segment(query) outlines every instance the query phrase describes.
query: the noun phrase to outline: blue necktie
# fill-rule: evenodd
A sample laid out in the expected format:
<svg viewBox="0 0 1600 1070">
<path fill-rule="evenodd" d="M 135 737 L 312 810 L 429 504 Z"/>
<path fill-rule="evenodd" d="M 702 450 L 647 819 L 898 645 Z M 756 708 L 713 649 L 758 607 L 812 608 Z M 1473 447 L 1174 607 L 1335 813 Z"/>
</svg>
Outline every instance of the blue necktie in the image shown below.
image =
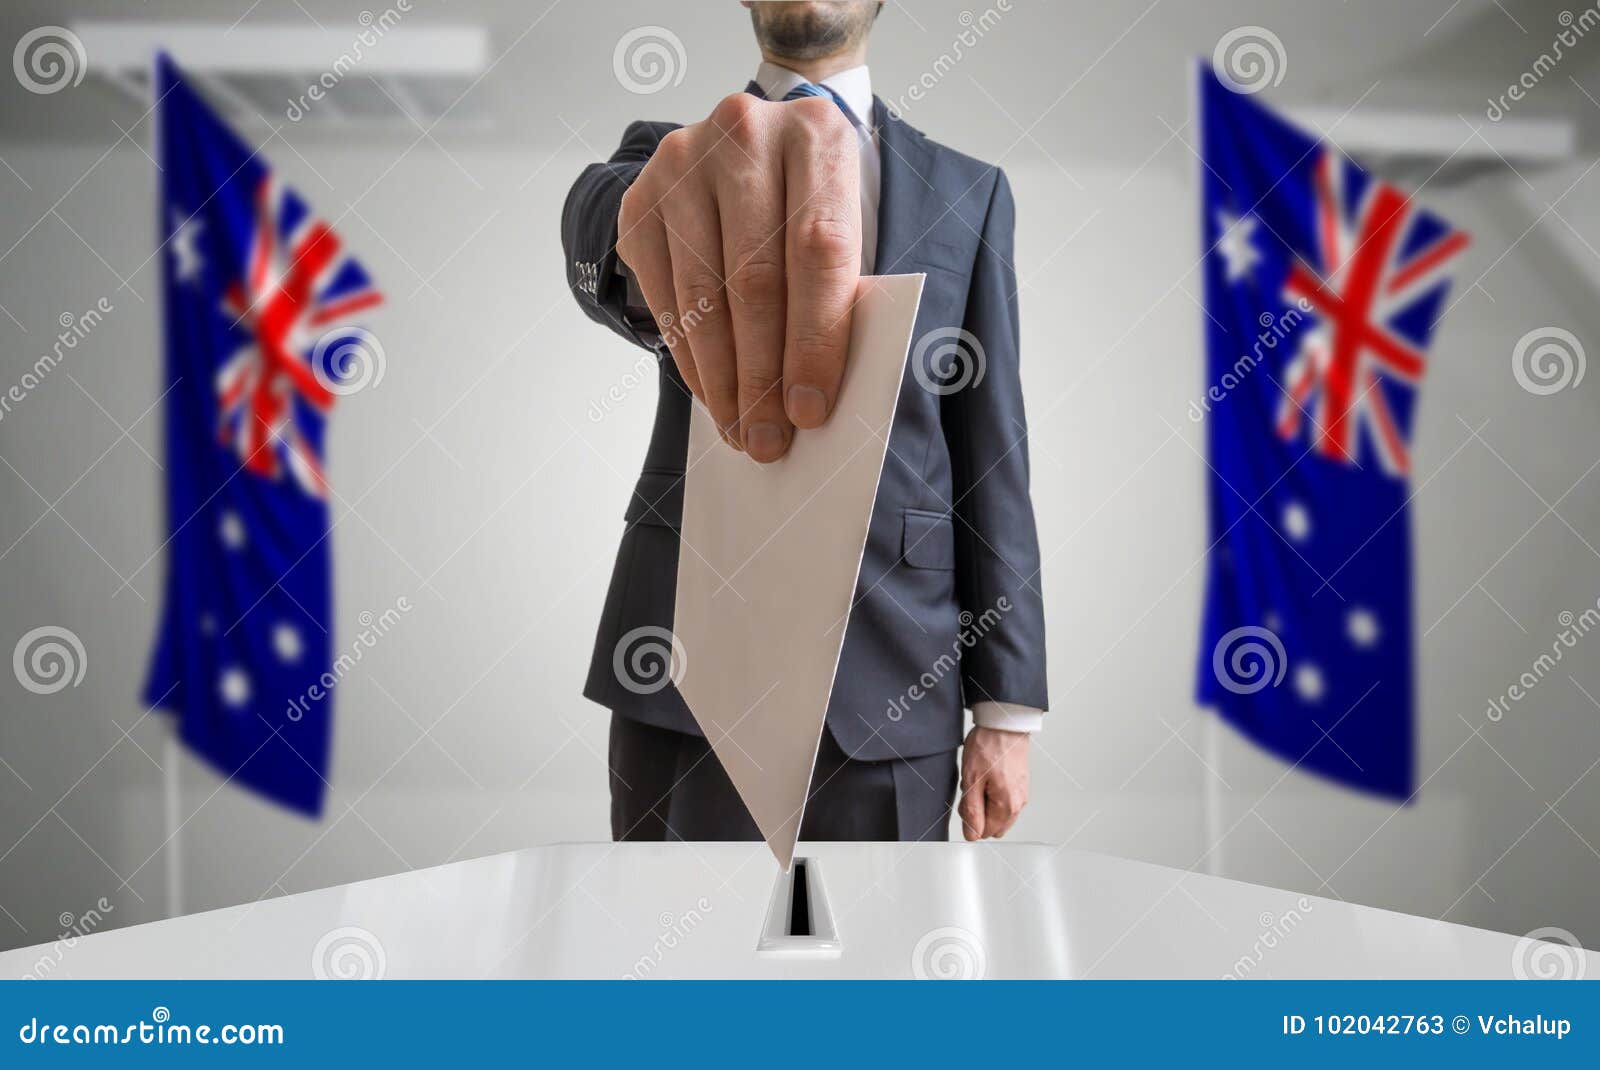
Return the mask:
<svg viewBox="0 0 1600 1070">
<path fill-rule="evenodd" d="M 818 97 L 830 99 L 837 105 L 852 125 L 859 129 L 863 126 L 859 119 L 841 97 L 828 87 L 808 82 L 802 82 L 793 88 L 782 98 L 785 102 L 807 97 Z"/>
</svg>

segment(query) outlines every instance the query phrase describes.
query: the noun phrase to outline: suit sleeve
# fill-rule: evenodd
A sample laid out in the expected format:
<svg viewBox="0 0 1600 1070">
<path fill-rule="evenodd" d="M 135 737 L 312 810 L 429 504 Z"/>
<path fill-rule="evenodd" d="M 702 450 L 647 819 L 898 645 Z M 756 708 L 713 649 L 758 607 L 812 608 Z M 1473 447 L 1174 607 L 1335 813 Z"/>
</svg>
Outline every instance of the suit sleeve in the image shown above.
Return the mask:
<svg viewBox="0 0 1600 1070">
<path fill-rule="evenodd" d="M 981 375 L 942 399 L 942 420 L 953 467 L 958 596 L 963 614 L 964 649 L 961 667 L 965 704 L 1002 703 L 1043 711 L 1047 708 L 1044 623 L 1039 550 L 1030 493 L 1026 414 L 1021 390 L 1017 288 L 1013 258 L 1015 207 L 1007 178 L 997 170 L 972 276 L 964 327 Z"/>
<path fill-rule="evenodd" d="M 634 122 L 627 127 L 620 145 L 608 161 L 586 166 L 569 192 L 562 212 L 561 231 L 568 285 L 584 312 L 631 342 L 654 350 L 660 339 L 646 309 L 630 306 L 627 277 L 620 269 L 616 252 L 618 211 L 624 195 L 653 154 L 664 135 L 677 127 L 672 123 Z"/>
</svg>

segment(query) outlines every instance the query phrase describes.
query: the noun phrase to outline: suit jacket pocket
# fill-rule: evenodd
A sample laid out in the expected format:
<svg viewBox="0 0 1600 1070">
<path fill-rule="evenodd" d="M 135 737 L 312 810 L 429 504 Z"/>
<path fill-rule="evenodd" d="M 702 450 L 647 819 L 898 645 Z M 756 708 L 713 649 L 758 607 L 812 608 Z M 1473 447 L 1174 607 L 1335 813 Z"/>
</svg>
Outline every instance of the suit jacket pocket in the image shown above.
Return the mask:
<svg viewBox="0 0 1600 1070">
<path fill-rule="evenodd" d="M 902 557 L 908 567 L 949 571 L 955 568 L 955 544 L 953 524 L 949 514 L 908 508 L 904 510 Z"/>
</svg>

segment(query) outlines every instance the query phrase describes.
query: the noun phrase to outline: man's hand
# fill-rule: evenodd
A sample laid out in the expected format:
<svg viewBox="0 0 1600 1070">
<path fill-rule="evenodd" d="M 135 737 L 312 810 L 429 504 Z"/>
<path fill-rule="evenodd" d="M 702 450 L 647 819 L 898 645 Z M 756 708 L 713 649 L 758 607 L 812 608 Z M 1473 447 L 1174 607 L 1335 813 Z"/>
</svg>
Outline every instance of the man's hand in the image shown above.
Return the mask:
<svg viewBox="0 0 1600 1070">
<path fill-rule="evenodd" d="M 820 426 L 832 411 L 846 358 L 852 305 L 860 272 L 859 146 L 853 127 L 833 102 L 819 97 L 773 104 L 741 92 L 722 100 L 707 120 L 668 133 L 621 201 L 617 249 L 659 324 L 676 324 L 668 344 L 685 382 L 709 410 L 726 441 L 764 463 L 786 453 L 795 429 Z"/>
<path fill-rule="evenodd" d="M 1003 837 L 1020 815 L 1028 800 L 1028 757 L 1030 738 L 1029 734 L 975 726 L 965 739 L 962 757 L 961 782 L 962 794 L 958 809 L 966 841 L 975 841 L 990 837 Z"/>
</svg>

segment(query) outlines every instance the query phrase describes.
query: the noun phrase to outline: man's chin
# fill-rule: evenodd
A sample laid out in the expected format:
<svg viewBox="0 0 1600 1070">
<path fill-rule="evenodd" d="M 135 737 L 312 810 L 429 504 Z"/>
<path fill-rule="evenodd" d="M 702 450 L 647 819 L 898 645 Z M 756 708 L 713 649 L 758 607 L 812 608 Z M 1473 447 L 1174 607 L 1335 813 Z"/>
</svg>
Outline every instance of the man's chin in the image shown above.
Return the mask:
<svg viewBox="0 0 1600 1070">
<path fill-rule="evenodd" d="M 872 5 L 836 3 L 759 4 L 752 11 L 758 41 L 766 53 L 778 60 L 814 60 L 834 54 L 854 46 L 865 37 L 873 21 Z"/>
<path fill-rule="evenodd" d="M 818 25 L 823 19 L 802 15 L 774 21 L 774 24 L 766 26 L 761 34 L 761 44 L 768 53 L 778 59 L 809 60 L 821 58 L 843 49 L 851 43 L 849 34 L 829 25 Z"/>
</svg>

